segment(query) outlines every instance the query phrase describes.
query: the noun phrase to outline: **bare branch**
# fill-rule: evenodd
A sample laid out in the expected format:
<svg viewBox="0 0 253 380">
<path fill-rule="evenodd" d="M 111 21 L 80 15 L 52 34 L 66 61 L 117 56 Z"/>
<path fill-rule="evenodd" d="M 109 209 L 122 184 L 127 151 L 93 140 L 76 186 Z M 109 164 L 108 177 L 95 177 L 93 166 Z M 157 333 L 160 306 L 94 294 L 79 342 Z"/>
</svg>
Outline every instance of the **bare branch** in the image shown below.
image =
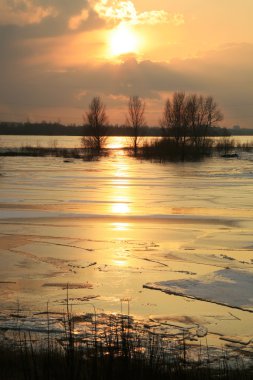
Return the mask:
<svg viewBox="0 0 253 380">
<path fill-rule="evenodd" d="M 128 114 L 126 120 L 128 125 L 132 127 L 133 129 L 133 143 L 134 153 L 136 156 L 140 138 L 140 134 L 141 128 L 145 127 L 145 119 L 144 115 L 145 111 L 145 103 L 142 99 L 137 96 L 133 96 L 129 98 L 128 107 Z"/>
<path fill-rule="evenodd" d="M 99 152 L 104 146 L 107 138 L 106 134 L 108 122 L 108 118 L 106 112 L 106 107 L 103 103 L 100 97 L 94 97 L 89 105 L 89 108 L 84 117 L 85 124 L 87 124 L 89 129 L 89 136 L 84 136 L 82 139 L 82 143 L 85 148 L 95 149 Z"/>
</svg>

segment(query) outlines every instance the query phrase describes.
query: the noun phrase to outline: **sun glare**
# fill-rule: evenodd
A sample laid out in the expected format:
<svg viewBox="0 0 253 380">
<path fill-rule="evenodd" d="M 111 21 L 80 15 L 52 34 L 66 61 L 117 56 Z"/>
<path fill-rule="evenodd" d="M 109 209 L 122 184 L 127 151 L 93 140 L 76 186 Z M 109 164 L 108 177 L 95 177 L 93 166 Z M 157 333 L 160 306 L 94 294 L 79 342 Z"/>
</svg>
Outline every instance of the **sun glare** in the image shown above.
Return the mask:
<svg viewBox="0 0 253 380">
<path fill-rule="evenodd" d="M 113 230 L 118 231 L 127 231 L 129 228 L 129 224 L 126 222 L 116 222 L 112 223 Z"/>
<path fill-rule="evenodd" d="M 139 44 L 138 37 L 129 26 L 122 24 L 121 23 L 118 27 L 111 32 L 109 41 L 110 55 L 113 56 L 117 56 L 126 54 L 131 53 L 137 53 L 138 51 Z"/>
<path fill-rule="evenodd" d="M 115 203 L 114 205 L 113 203 L 112 209 L 113 213 L 118 214 L 128 214 L 130 210 L 129 209 L 129 205 L 125 203 Z"/>
</svg>

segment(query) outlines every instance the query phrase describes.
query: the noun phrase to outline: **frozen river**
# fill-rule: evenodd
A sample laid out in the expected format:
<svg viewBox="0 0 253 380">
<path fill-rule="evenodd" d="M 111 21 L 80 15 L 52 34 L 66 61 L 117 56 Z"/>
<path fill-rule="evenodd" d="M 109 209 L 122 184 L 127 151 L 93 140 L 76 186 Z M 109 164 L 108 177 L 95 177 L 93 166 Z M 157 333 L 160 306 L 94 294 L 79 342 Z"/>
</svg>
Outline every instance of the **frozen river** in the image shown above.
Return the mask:
<svg viewBox="0 0 253 380">
<path fill-rule="evenodd" d="M 20 308 L 24 316 L 24 325 L 33 326 L 41 322 L 33 316 L 47 307 L 52 311 L 62 311 L 66 304 L 66 283 L 69 289 L 69 298 L 75 313 L 97 312 L 116 313 L 129 310 L 135 317 L 173 327 L 188 329 L 197 340 L 202 334 L 213 344 L 227 345 L 252 354 L 253 319 L 253 154 L 243 152 L 240 159 L 211 158 L 201 162 L 157 164 L 128 157 L 120 149 L 115 149 L 110 156 L 97 161 L 85 162 L 77 159 L 67 163 L 61 158 L 45 157 L 1 157 L 0 162 L 0 298 L 1 304 L 0 327 L 10 330 L 14 323 L 11 317 Z M 71 146 L 78 146 L 78 138 L 66 138 Z M 12 136 L 6 138 L 6 145 L 13 146 Z M 120 140 L 115 138 L 113 148 L 120 147 Z M 51 138 L 44 138 L 44 144 Z M 1 138 L 2 147 L 5 141 Z"/>
</svg>

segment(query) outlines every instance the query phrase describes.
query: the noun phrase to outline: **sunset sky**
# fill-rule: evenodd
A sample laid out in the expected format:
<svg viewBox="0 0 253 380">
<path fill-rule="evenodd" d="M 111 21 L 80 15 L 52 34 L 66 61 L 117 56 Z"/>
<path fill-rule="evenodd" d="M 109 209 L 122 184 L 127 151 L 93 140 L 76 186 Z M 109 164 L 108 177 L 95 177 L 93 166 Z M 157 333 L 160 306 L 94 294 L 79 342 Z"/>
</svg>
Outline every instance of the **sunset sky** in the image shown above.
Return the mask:
<svg viewBox="0 0 253 380">
<path fill-rule="evenodd" d="M 83 120 L 83 115 L 93 96 L 100 95 L 105 103 L 111 123 L 125 123 L 128 97 L 137 94 L 146 100 L 146 120 L 149 125 L 158 125 L 165 100 L 173 91 L 197 92 L 206 95 L 212 95 L 219 104 L 224 114 L 223 126 L 239 125 L 243 128 L 253 128 L 253 0 L 155 0 L 118 1 L 106 0 L 0 0 L 0 121 L 8 120 L 21 121 L 37 121 L 46 120 L 80 124 Z"/>
</svg>

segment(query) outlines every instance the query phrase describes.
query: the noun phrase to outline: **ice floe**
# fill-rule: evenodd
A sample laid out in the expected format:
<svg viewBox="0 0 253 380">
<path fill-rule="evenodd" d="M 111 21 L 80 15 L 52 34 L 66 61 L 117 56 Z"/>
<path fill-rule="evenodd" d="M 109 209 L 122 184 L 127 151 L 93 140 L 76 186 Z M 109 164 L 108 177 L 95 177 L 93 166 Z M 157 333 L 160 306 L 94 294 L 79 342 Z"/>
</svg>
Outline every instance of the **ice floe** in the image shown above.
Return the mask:
<svg viewBox="0 0 253 380">
<path fill-rule="evenodd" d="M 148 283 L 143 286 L 146 288 L 160 290 L 166 293 L 171 294 L 198 299 L 241 309 L 253 312 L 253 277 L 252 273 L 240 270 L 228 269 L 223 269 L 213 273 L 188 279 L 184 279 L 164 281 L 153 283 Z"/>
</svg>

